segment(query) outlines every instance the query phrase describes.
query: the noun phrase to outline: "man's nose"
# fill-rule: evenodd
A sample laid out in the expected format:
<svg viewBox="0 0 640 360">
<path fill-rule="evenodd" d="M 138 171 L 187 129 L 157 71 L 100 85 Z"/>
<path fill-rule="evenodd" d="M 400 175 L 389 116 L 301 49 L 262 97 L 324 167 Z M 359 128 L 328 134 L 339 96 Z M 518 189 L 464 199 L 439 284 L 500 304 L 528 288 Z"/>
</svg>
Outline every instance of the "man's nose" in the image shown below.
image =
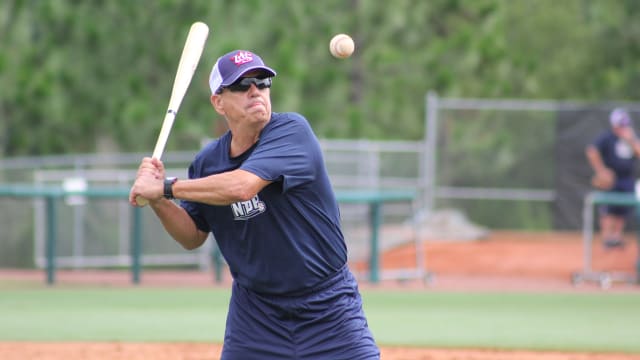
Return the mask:
<svg viewBox="0 0 640 360">
<path fill-rule="evenodd" d="M 260 91 L 259 90 L 256 85 L 255 83 L 251 83 L 249 89 L 248 88 L 247 92 L 252 94 Z"/>
</svg>

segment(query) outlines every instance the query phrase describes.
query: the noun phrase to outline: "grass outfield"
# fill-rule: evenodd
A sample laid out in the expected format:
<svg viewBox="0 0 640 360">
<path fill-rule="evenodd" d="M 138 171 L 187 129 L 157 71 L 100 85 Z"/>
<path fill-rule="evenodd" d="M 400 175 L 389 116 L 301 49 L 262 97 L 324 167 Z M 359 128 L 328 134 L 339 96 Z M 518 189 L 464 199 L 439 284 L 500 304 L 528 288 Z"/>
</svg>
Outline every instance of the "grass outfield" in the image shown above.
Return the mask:
<svg viewBox="0 0 640 360">
<path fill-rule="evenodd" d="M 640 294 L 599 293 L 585 294 L 442 293 L 435 292 L 364 290 L 363 294 L 367 316 L 377 341 L 382 345 L 407 345 L 419 347 L 440 347 L 615 352 L 640 353 Z M 0 341 L 163 341 L 222 342 L 229 290 L 220 289 L 87 288 L 23 288 L 11 287 L 0 289 Z"/>
</svg>

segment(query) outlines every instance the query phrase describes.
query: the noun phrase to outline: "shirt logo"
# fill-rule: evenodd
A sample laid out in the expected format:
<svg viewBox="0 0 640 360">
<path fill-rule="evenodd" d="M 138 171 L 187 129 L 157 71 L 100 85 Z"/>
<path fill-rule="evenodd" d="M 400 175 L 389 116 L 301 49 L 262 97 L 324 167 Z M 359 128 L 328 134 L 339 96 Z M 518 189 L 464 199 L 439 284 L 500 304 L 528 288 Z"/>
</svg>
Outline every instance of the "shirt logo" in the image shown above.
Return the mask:
<svg viewBox="0 0 640 360">
<path fill-rule="evenodd" d="M 630 145 L 626 142 L 622 140 L 618 140 L 616 143 L 615 148 L 615 153 L 618 158 L 625 159 L 631 159 L 633 156 L 633 150 Z"/>
<path fill-rule="evenodd" d="M 253 61 L 253 55 L 251 52 L 245 51 L 240 51 L 234 55 L 231 59 L 234 63 L 236 66 L 240 66 L 246 63 Z"/>
<path fill-rule="evenodd" d="M 233 203 L 231 207 L 235 220 L 246 220 L 256 216 L 266 211 L 266 205 L 259 198 L 257 194 L 251 200 Z"/>
</svg>

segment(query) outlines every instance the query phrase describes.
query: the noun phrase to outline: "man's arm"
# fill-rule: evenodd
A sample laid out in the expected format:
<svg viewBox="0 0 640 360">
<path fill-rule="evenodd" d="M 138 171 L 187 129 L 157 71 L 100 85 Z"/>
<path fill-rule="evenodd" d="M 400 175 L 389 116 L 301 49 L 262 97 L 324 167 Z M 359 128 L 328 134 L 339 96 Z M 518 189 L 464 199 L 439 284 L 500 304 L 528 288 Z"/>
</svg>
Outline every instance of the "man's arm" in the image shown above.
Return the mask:
<svg viewBox="0 0 640 360">
<path fill-rule="evenodd" d="M 258 192 L 271 183 L 271 181 L 264 180 L 252 173 L 241 169 L 213 175 L 199 179 L 179 180 L 173 186 L 173 193 L 175 198 L 213 205 L 228 205 L 236 202 L 249 200 L 258 194 Z"/>
<path fill-rule="evenodd" d="M 203 244 L 208 234 L 199 230 L 193 220 L 185 210 L 174 202 L 164 198 L 164 179 L 165 173 L 163 164 L 159 159 L 144 158 L 139 169 L 138 174 L 130 193 L 129 200 L 132 205 L 136 206 L 135 198 L 139 195 L 148 200 L 150 205 L 169 234 L 186 249 L 195 249 Z M 197 179 L 180 180 L 173 184 L 172 190 L 174 198 L 213 205 L 228 205 L 236 202 L 249 200 L 271 182 L 263 179 L 247 171 L 238 169 L 232 171 Z"/>
<path fill-rule="evenodd" d="M 633 139 L 635 140 L 631 142 L 631 146 L 633 149 L 634 153 L 636 157 L 640 157 L 640 141 L 637 140 L 639 139 Z"/>
<path fill-rule="evenodd" d="M 242 170 L 235 170 L 198 179 L 180 180 L 173 184 L 172 191 L 175 198 L 213 205 L 228 205 L 240 201 L 245 201 L 254 197 L 259 191 L 270 183 L 249 172 Z M 186 249 L 194 249 L 202 245 L 206 239 L 208 234 L 198 229 L 193 220 L 184 209 L 168 199 L 160 198 L 150 203 L 152 208 L 169 234 Z"/>
<path fill-rule="evenodd" d="M 597 148 L 593 145 L 589 145 L 586 149 L 586 156 L 591 167 L 595 173 L 591 180 L 591 184 L 595 187 L 604 190 L 608 190 L 613 186 L 615 179 L 615 173 L 605 165 L 601 155 Z"/>
<path fill-rule="evenodd" d="M 212 175 L 203 178 L 179 180 L 173 184 L 172 189 L 174 198 L 212 205 L 228 205 L 236 202 L 249 200 L 265 187 L 272 181 L 264 180 L 250 172 L 239 169 L 231 171 Z M 141 196 L 151 202 L 163 199 L 164 193 L 164 167 L 160 159 L 144 158 L 139 170 L 138 175 L 130 191 L 129 200 L 132 205 L 136 206 L 135 197 Z"/>
<path fill-rule="evenodd" d="M 586 156 L 589 163 L 594 172 L 597 173 L 603 171 L 608 170 L 597 148 L 593 145 L 588 145 L 586 149 Z"/>
<path fill-rule="evenodd" d="M 624 127 L 626 128 L 622 128 L 619 132 L 619 136 L 632 147 L 633 150 L 636 157 L 640 157 L 640 142 L 636 136 L 634 129 L 631 127 Z"/>
<path fill-rule="evenodd" d="M 206 240 L 208 234 L 198 229 L 193 220 L 184 209 L 172 201 L 164 198 L 161 198 L 148 203 L 160 220 L 166 231 L 179 243 L 186 249 L 191 250 L 201 246 Z"/>
</svg>

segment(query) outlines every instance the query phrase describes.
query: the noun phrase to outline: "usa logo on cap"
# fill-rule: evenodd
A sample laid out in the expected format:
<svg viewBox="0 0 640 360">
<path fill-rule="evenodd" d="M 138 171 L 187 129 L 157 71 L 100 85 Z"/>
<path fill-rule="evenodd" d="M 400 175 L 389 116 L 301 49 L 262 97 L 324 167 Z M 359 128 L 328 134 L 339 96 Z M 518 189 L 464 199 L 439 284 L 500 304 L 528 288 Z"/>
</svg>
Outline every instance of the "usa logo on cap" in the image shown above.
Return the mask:
<svg viewBox="0 0 640 360">
<path fill-rule="evenodd" d="M 246 63 L 253 61 L 253 55 L 251 52 L 247 51 L 240 51 L 234 55 L 231 59 L 234 63 L 236 66 L 240 66 Z"/>
</svg>

